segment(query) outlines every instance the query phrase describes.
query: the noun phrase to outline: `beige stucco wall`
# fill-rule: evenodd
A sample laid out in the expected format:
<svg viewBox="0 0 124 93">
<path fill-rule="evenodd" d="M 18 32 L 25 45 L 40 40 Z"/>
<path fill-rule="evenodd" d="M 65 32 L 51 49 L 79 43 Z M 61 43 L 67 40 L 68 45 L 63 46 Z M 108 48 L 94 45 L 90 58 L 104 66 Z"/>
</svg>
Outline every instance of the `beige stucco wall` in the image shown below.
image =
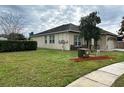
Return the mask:
<svg viewBox="0 0 124 93">
<path fill-rule="evenodd" d="M 108 35 L 102 35 L 100 40 L 98 41 L 98 45 L 99 45 L 101 50 L 111 50 L 117 47 L 116 37 L 115 37 Z M 113 39 L 108 39 L 108 38 L 112 38 Z"/>
<path fill-rule="evenodd" d="M 66 50 L 70 50 L 69 41 L 69 34 L 67 33 L 57 33 L 59 34 L 54 34 L 55 38 L 55 43 L 51 44 L 49 42 L 49 35 L 47 35 L 47 44 L 45 44 L 45 39 L 44 41 L 45 37 L 44 36 L 34 37 L 32 37 L 32 40 L 37 41 L 39 49 L 40 48 L 44 48 L 57 49 L 62 49 L 62 44 L 59 44 L 59 40 L 65 40 L 67 42 L 64 46 L 65 51 Z"/>
<path fill-rule="evenodd" d="M 64 47 L 66 51 L 67 50 L 70 50 L 70 46 L 73 45 L 74 45 L 74 35 L 79 35 L 79 33 L 75 33 L 67 32 L 66 33 L 62 33 L 54 34 L 55 36 L 55 43 L 54 44 L 50 44 L 49 41 L 49 35 L 47 35 L 47 42 L 49 43 L 45 44 L 44 37 L 44 36 L 35 37 L 31 38 L 32 40 L 37 41 L 39 49 L 40 48 L 44 48 L 57 49 L 62 49 L 62 44 L 57 43 L 60 41 L 58 40 L 64 40 L 68 42 L 69 43 L 66 43 Z M 81 39 L 81 44 L 83 44 L 83 39 Z"/>
<path fill-rule="evenodd" d="M 74 37 L 75 35 L 79 35 L 79 33 L 71 33 L 70 31 L 69 36 L 69 45 L 74 45 Z M 85 39 L 81 38 L 81 45 L 84 44 L 84 40 Z"/>
<path fill-rule="evenodd" d="M 110 50 L 111 50 L 117 47 L 117 42 L 116 37 L 114 37 L 109 35 L 105 36 L 107 37 L 107 43 L 106 43 L 109 51 Z"/>
<path fill-rule="evenodd" d="M 106 46 L 107 39 L 106 35 L 102 35 L 100 39 L 98 40 L 98 44 L 101 50 L 107 50 L 107 44 Z"/>
<path fill-rule="evenodd" d="M 68 43 L 65 44 L 64 47 L 65 50 L 70 50 L 70 46 L 73 45 L 74 45 L 74 35 L 79 35 L 79 33 L 65 32 L 67 33 L 58 33 L 54 34 L 55 36 L 55 43 L 54 44 L 50 44 L 49 41 L 49 35 L 47 35 L 47 44 L 45 44 L 45 37 L 44 36 L 34 37 L 31 38 L 32 40 L 37 41 L 38 45 L 39 48 L 43 48 L 56 49 L 62 49 L 62 44 L 59 44 L 59 40 L 64 40 L 68 42 Z M 110 41 L 107 39 L 111 36 L 107 35 L 102 35 L 100 40 L 98 41 L 98 45 L 99 45 L 101 50 L 108 50 L 108 46 L 110 45 L 110 42 L 113 42 L 114 46 L 114 49 L 117 45 L 116 44 L 116 40 L 112 40 Z M 82 37 L 81 42 L 81 44 L 83 45 L 87 44 L 86 43 Z"/>
</svg>

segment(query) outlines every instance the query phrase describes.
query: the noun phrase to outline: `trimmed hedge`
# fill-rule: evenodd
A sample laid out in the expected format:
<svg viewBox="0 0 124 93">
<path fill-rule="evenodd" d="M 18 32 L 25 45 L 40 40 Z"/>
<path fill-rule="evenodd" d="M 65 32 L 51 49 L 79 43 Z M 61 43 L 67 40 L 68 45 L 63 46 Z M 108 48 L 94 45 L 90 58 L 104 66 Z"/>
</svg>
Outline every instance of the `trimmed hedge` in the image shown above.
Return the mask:
<svg viewBox="0 0 124 93">
<path fill-rule="evenodd" d="M 37 42 L 35 41 L 23 41 L 19 40 L 21 41 L 15 40 L 17 41 L 4 40 L 0 40 L 0 52 L 5 52 L 18 51 L 31 50 L 36 50 L 37 48 Z"/>
</svg>

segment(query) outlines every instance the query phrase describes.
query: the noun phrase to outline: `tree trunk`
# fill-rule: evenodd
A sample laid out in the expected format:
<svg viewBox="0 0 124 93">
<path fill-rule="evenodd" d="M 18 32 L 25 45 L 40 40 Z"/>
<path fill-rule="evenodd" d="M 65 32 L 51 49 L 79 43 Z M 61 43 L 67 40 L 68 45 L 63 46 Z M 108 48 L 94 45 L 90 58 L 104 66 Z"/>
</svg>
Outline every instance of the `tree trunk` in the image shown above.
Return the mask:
<svg viewBox="0 0 124 93">
<path fill-rule="evenodd" d="M 87 40 L 87 48 L 91 50 L 91 40 Z"/>
<path fill-rule="evenodd" d="M 89 45 L 89 41 L 87 39 L 86 43 L 87 41 L 87 49 Z"/>
<path fill-rule="evenodd" d="M 94 43 L 96 44 L 94 44 L 95 46 L 96 51 L 97 49 L 97 43 L 98 43 L 96 39 Z"/>
<path fill-rule="evenodd" d="M 91 40 L 89 40 L 89 45 L 88 47 L 91 51 Z"/>
</svg>

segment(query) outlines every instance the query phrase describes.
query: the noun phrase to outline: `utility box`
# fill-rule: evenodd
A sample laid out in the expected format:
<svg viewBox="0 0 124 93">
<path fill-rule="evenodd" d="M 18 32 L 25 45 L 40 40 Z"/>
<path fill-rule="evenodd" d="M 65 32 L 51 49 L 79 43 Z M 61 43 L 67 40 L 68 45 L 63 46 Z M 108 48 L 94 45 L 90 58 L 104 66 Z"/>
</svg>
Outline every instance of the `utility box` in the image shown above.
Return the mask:
<svg viewBox="0 0 124 93">
<path fill-rule="evenodd" d="M 88 57 L 89 57 L 90 51 L 88 48 L 79 48 L 78 51 L 78 57 L 85 57 L 83 58 Z"/>
</svg>

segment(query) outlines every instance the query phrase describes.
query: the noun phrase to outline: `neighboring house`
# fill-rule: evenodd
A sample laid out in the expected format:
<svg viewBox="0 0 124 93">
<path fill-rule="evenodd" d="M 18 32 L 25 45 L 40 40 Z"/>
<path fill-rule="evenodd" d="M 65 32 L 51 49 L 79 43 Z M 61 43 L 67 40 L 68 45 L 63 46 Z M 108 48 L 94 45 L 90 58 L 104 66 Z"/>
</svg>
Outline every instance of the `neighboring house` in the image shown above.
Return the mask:
<svg viewBox="0 0 124 93">
<path fill-rule="evenodd" d="M 0 40 L 7 40 L 7 36 L 4 34 L 0 34 Z"/>
<path fill-rule="evenodd" d="M 70 23 L 71 24 L 67 24 L 63 25 L 47 30 L 43 32 L 38 33 L 31 36 L 31 40 L 37 41 L 38 45 L 39 48 L 43 48 L 58 49 L 63 49 L 63 46 L 65 50 L 71 50 L 73 46 L 74 47 L 84 47 L 86 45 L 86 41 L 82 38 L 79 37 L 79 26 L 75 25 Z M 98 45 L 101 50 L 110 50 L 114 48 L 116 48 L 116 40 L 117 36 L 114 34 L 107 31 L 105 31 L 103 30 L 101 34 L 101 38 L 98 42 Z M 65 41 L 64 47 L 63 44 L 60 43 L 63 41 Z"/>
</svg>

